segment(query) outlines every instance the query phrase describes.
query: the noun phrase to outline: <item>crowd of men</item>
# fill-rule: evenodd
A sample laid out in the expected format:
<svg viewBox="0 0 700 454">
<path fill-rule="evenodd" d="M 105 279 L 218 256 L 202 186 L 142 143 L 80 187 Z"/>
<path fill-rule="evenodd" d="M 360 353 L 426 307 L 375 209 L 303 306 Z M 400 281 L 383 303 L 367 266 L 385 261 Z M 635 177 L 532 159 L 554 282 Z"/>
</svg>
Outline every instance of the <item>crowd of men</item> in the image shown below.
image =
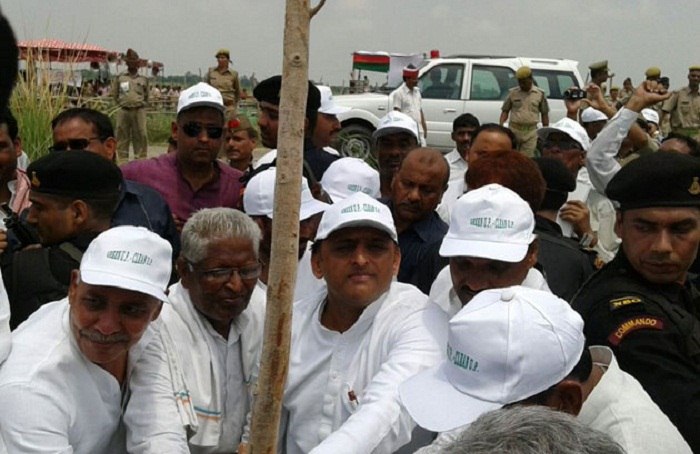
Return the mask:
<svg viewBox="0 0 700 454">
<path fill-rule="evenodd" d="M 454 149 L 447 154 L 423 146 L 427 128 L 421 111 L 410 104 L 415 84 L 410 82 L 372 135 L 378 170 L 355 158 L 342 158 L 330 147 L 340 127 L 331 90 L 309 83 L 304 126 L 303 167 L 291 346 L 279 433 L 281 453 L 397 453 L 536 452 L 613 453 L 700 452 L 700 298 L 696 287 L 700 233 L 699 67 L 689 68 L 688 87 L 670 94 L 653 67 L 643 83 L 620 98 L 606 99 L 600 86 L 607 77 L 607 62 L 593 64 L 585 99 L 566 99 L 567 116 L 550 124 L 546 99 L 525 66 L 517 71 L 518 84 L 505 99 L 499 123 L 483 123 L 471 113 L 458 116 L 453 124 Z M 172 128 L 173 150 L 158 157 L 115 164 L 124 148 L 107 115 L 79 107 L 61 112 L 51 123 L 53 143 L 49 154 L 20 169 L 21 130 L 0 98 L 0 203 L 8 203 L 7 231 L 0 234 L 0 452 L 151 453 L 244 453 L 249 449 L 251 416 L 261 358 L 272 246 L 281 75 L 262 80 L 253 91 L 260 110 L 257 128 L 234 110 L 239 97 L 225 48 L 205 81 L 181 91 Z M 139 124 L 139 104 L 123 103 L 117 125 Z M 140 83 L 127 74 L 117 84 L 128 94 Z M 255 162 L 251 152 L 259 143 L 273 150 Z M 664 117 L 669 116 L 671 133 L 663 132 Z"/>
</svg>

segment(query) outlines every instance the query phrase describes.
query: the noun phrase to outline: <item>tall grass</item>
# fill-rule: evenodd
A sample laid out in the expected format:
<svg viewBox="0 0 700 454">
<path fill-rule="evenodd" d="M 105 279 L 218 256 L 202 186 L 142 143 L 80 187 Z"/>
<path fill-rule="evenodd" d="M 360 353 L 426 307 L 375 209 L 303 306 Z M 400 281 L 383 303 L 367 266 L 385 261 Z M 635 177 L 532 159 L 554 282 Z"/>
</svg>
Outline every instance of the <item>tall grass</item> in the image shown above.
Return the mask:
<svg viewBox="0 0 700 454">
<path fill-rule="evenodd" d="M 20 77 L 14 89 L 10 102 L 11 109 L 18 122 L 20 135 L 23 150 L 28 154 L 31 160 L 35 160 L 48 152 L 48 147 L 52 144 L 50 121 L 69 104 L 69 98 L 67 92 L 67 84 L 62 84 L 58 90 L 52 93 L 48 71 L 34 71 L 33 68 L 37 67 L 41 69 L 47 65 L 42 61 L 34 61 L 30 58 L 27 62 L 27 67 L 26 78 Z"/>
</svg>

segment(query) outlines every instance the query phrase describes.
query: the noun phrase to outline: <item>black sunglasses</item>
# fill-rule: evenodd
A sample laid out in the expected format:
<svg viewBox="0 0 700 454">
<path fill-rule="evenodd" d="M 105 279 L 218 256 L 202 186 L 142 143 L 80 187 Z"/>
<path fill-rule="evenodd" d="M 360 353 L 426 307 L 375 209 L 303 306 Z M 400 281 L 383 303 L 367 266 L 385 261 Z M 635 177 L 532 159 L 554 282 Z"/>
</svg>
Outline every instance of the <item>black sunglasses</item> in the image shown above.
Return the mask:
<svg viewBox="0 0 700 454">
<path fill-rule="evenodd" d="M 92 137 L 94 138 L 89 138 L 67 139 L 69 140 L 54 143 L 49 149 L 50 152 L 62 151 L 71 150 L 85 150 L 88 146 L 91 141 L 98 140 L 103 140 L 99 137 Z"/>
<path fill-rule="evenodd" d="M 198 123 L 194 122 L 187 122 L 182 127 L 183 132 L 188 136 L 194 138 L 199 137 L 202 131 L 202 130 L 206 130 L 208 137 L 212 139 L 218 139 L 222 137 L 223 133 L 223 127 L 209 126 L 204 126 Z"/>
</svg>

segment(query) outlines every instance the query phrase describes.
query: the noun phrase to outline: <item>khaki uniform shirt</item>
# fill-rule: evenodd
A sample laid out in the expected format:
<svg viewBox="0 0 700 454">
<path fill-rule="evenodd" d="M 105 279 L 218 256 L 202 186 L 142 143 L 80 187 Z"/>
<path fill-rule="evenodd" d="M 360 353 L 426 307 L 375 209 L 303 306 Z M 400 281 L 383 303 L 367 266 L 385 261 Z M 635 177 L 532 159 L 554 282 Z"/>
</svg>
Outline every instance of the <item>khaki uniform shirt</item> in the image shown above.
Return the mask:
<svg viewBox="0 0 700 454">
<path fill-rule="evenodd" d="M 116 103 L 123 107 L 130 109 L 144 107 L 148 103 L 149 89 L 148 78 L 137 74 L 134 76 L 125 71 L 114 79 L 111 93 Z"/>
<path fill-rule="evenodd" d="M 671 126 L 673 129 L 682 128 L 700 128 L 700 93 L 691 93 L 690 87 L 684 87 L 673 94 L 663 105 L 663 111 L 671 114 Z"/>
<path fill-rule="evenodd" d="M 501 110 L 505 112 L 510 112 L 509 124 L 536 125 L 540 119 L 540 114 L 548 114 L 549 109 L 546 97 L 543 91 L 533 85 L 533 86 L 527 93 L 518 87 L 511 88 L 504 102 Z"/>
<path fill-rule="evenodd" d="M 238 74 L 236 70 L 227 69 L 221 73 L 216 66 L 208 69 L 208 71 L 205 82 L 209 84 L 220 91 L 226 106 L 236 105 L 240 99 L 241 92 Z"/>
</svg>

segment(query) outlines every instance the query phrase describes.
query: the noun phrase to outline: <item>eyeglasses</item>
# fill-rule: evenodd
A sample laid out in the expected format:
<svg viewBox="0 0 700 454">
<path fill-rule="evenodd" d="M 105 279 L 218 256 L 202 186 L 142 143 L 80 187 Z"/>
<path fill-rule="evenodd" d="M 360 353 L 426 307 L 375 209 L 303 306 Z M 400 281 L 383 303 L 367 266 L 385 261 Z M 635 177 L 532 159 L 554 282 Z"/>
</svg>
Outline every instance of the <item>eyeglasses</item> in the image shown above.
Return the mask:
<svg viewBox="0 0 700 454">
<path fill-rule="evenodd" d="M 87 138 L 69 139 L 65 141 L 55 142 L 49 149 L 50 152 L 72 150 L 82 150 L 86 149 L 91 141 L 97 140 L 101 141 L 102 139 L 99 137 L 94 137 L 92 138 Z"/>
<path fill-rule="evenodd" d="M 218 139 L 222 137 L 223 133 L 223 127 L 209 126 L 204 126 L 198 123 L 194 122 L 187 122 L 182 127 L 183 132 L 188 136 L 194 138 L 199 137 L 199 136 L 203 130 L 206 130 L 208 137 L 212 139 Z"/>
<path fill-rule="evenodd" d="M 261 265 L 257 263 L 253 265 L 247 265 L 243 267 L 233 268 L 234 267 L 222 268 L 215 268 L 204 270 L 197 270 L 192 262 L 187 262 L 189 270 L 200 276 L 202 280 L 211 285 L 222 285 L 230 281 L 234 273 L 238 275 L 241 280 L 251 280 L 256 279 L 260 276 L 261 270 Z"/>
<path fill-rule="evenodd" d="M 574 150 L 581 151 L 582 149 L 580 144 L 576 141 L 572 139 L 566 139 L 558 140 L 546 139 L 543 143 L 543 149 L 553 148 L 557 148 L 562 151 L 569 150 Z"/>
</svg>

